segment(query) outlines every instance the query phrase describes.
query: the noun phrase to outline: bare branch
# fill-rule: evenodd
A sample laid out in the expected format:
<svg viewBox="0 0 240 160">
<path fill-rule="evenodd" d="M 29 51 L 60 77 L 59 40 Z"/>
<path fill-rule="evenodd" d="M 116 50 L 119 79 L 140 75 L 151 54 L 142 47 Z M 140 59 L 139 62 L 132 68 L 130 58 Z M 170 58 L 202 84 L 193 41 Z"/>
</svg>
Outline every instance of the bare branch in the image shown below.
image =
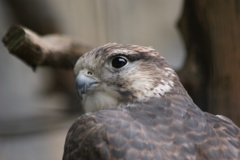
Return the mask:
<svg viewBox="0 0 240 160">
<path fill-rule="evenodd" d="M 77 59 L 82 55 L 88 51 L 92 49 L 92 47 L 85 45 L 80 42 L 75 41 L 68 37 L 60 35 L 52 35 L 40 36 L 32 31 L 28 29 L 21 26 L 15 26 L 11 27 L 2 40 L 5 45 L 8 49 L 10 53 L 18 57 L 31 67 L 35 68 L 39 66 L 49 66 L 55 68 L 72 69 Z"/>
</svg>

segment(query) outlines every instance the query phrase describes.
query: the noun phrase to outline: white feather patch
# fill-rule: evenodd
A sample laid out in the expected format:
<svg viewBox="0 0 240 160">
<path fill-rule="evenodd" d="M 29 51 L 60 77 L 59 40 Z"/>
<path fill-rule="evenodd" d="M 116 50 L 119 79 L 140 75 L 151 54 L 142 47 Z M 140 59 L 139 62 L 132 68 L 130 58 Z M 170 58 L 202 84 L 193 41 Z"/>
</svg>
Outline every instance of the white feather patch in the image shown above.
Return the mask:
<svg viewBox="0 0 240 160">
<path fill-rule="evenodd" d="M 161 95 L 163 95 L 168 92 L 172 90 L 170 89 L 172 89 L 174 84 L 173 81 L 167 81 L 167 82 L 163 80 L 162 79 L 162 84 L 160 84 L 153 90 L 155 90 Z"/>
<path fill-rule="evenodd" d="M 99 92 L 95 92 L 92 94 L 85 96 L 83 102 L 82 102 L 85 112 L 92 112 L 100 110 L 110 108 L 114 108 L 112 107 L 117 106 L 118 102 L 117 99 L 103 91 L 104 92 L 97 91 Z"/>
</svg>

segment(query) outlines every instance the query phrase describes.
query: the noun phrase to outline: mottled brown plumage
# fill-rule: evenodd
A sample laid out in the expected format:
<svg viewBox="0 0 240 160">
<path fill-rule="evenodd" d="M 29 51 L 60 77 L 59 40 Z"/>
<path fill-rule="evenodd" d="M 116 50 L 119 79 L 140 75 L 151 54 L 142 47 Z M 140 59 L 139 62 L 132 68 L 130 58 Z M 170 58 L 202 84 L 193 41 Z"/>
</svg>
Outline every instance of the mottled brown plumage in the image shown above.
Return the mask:
<svg viewBox="0 0 240 160">
<path fill-rule="evenodd" d="M 195 105 L 181 84 L 176 74 L 167 64 L 163 57 L 159 56 L 156 50 L 149 47 L 145 47 L 134 45 L 123 45 L 112 43 L 97 48 L 81 57 L 78 61 L 75 68 L 75 72 L 77 76 L 77 86 L 78 92 L 82 100 L 84 108 L 88 113 L 79 117 L 69 130 L 66 140 L 64 150 L 63 160 L 140 160 L 177 160 L 182 159 L 184 160 L 197 159 L 201 160 L 240 159 L 240 129 L 230 120 L 222 116 L 217 116 L 203 112 Z"/>
</svg>

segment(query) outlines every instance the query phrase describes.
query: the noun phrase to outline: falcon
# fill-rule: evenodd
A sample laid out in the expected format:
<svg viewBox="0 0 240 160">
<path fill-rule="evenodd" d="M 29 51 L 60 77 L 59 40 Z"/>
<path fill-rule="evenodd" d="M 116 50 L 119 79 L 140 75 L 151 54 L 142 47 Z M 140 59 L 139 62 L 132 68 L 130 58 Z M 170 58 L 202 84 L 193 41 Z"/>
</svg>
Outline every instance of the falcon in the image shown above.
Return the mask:
<svg viewBox="0 0 240 160">
<path fill-rule="evenodd" d="M 67 135 L 64 148 L 63 160 L 216 160 L 227 159 L 235 160 L 240 159 L 240 129 L 229 119 L 223 116 L 215 115 L 201 111 L 194 103 L 180 82 L 178 77 L 174 70 L 170 68 L 165 59 L 153 48 L 133 45 L 110 43 L 99 47 L 87 53 L 80 57 L 75 66 L 74 71 L 76 75 L 76 82 L 77 90 L 82 102 L 83 107 L 86 113 L 78 118 L 70 128 Z"/>
</svg>

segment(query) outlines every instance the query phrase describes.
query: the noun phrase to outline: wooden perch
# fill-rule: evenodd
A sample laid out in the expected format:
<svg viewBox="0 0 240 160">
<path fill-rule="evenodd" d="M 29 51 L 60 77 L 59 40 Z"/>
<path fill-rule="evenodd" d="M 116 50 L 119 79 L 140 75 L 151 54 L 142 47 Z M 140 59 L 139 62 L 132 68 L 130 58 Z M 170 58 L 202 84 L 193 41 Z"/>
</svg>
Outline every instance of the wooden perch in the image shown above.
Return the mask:
<svg viewBox="0 0 240 160">
<path fill-rule="evenodd" d="M 75 63 L 79 57 L 88 51 L 92 49 L 92 47 L 83 44 L 79 42 L 75 41 L 68 37 L 60 35 L 52 35 L 40 36 L 32 31 L 24 27 L 20 26 L 15 26 L 10 28 L 6 35 L 4 36 L 2 40 L 5 45 L 8 49 L 10 53 L 18 57 L 34 69 L 39 66 L 49 66 L 53 68 L 57 68 L 72 69 Z"/>
</svg>

